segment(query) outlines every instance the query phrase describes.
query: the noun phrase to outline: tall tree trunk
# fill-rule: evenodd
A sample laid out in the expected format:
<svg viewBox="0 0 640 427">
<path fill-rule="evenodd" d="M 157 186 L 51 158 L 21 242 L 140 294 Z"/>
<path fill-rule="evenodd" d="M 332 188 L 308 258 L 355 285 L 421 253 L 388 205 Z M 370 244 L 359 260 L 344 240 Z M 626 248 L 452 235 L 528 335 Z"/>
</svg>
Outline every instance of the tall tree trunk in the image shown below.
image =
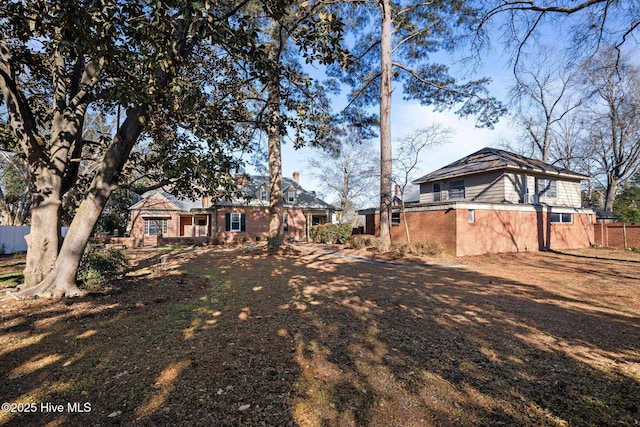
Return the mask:
<svg viewBox="0 0 640 427">
<path fill-rule="evenodd" d="M 76 284 L 77 271 L 84 251 L 92 230 L 102 211 L 112 191 L 116 188 L 120 174 L 128 158 L 130 153 L 146 123 L 146 115 L 141 108 L 135 108 L 128 111 L 128 116 L 109 146 L 92 182 L 86 198 L 82 202 L 75 215 L 52 270 L 38 285 L 28 288 L 24 288 L 15 295 L 19 298 L 25 298 L 35 296 L 58 299 L 67 296 L 76 296 L 82 293 Z"/>
<path fill-rule="evenodd" d="M 391 14 L 392 8 L 390 0 L 380 0 L 380 5 L 382 12 L 381 51 L 381 73 L 380 96 L 380 153 L 381 157 L 380 166 L 380 209 L 379 236 L 383 244 L 387 246 L 391 244 L 392 174 L 392 151 L 391 130 L 392 64 L 391 38 L 392 34 L 392 18 Z"/>
<path fill-rule="evenodd" d="M 269 173 L 269 190 L 270 194 L 269 213 L 269 221 L 268 244 L 271 247 L 280 247 L 284 242 L 284 234 L 283 213 L 284 209 L 283 200 L 282 175 L 281 141 L 280 120 L 280 95 L 279 80 L 275 78 L 270 80 L 268 91 L 268 151 Z"/>
<path fill-rule="evenodd" d="M 282 179 L 281 139 L 282 139 L 280 83 L 280 56 L 283 42 L 282 27 L 278 21 L 274 20 L 271 32 L 271 48 L 268 54 L 268 61 L 272 68 L 270 77 L 267 84 L 268 97 L 267 102 L 268 122 L 267 126 L 268 144 L 269 182 L 270 201 L 269 206 L 269 218 L 268 247 L 280 247 L 284 242 L 284 222 L 283 218 L 284 210 Z"/>
<path fill-rule="evenodd" d="M 36 286 L 53 268 L 57 258 L 61 239 L 60 231 L 62 212 L 62 198 L 65 191 L 65 171 L 69 163 L 68 154 L 75 135 L 82 134 L 84 107 L 79 107 L 80 114 L 70 110 L 56 111 L 53 115 L 49 144 L 51 148 L 47 151 L 43 150 L 43 145 L 31 155 L 38 160 L 30 159 L 28 163 L 35 166 L 31 173 L 32 214 L 30 234 L 25 237 L 28 247 L 25 272 L 25 287 Z"/>
<path fill-rule="evenodd" d="M 31 186 L 32 202 L 30 232 L 25 237 L 27 244 L 26 266 L 24 272 L 24 288 L 34 287 L 44 279 L 54 267 L 60 246 L 60 224 L 61 194 L 60 196 L 61 179 L 56 172 L 44 166 L 39 166 L 31 172 L 35 179 Z"/>
<path fill-rule="evenodd" d="M 606 191 L 604 205 L 604 210 L 608 212 L 613 212 L 613 207 L 616 197 L 619 185 L 617 179 L 613 177 L 608 177 L 608 181 Z"/>
</svg>

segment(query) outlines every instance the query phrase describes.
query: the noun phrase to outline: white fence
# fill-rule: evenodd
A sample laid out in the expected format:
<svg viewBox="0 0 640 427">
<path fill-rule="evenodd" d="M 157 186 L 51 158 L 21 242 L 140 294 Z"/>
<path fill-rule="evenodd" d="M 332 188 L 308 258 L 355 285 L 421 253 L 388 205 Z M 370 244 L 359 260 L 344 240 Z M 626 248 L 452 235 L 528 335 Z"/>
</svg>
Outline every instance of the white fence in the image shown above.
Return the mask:
<svg viewBox="0 0 640 427">
<path fill-rule="evenodd" d="M 24 238 L 30 231 L 30 226 L 0 226 L 0 254 L 10 254 L 27 251 L 27 244 Z M 68 231 L 68 227 L 63 227 L 61 231 L 62 236 L 64 237 Z"/>
</svg>

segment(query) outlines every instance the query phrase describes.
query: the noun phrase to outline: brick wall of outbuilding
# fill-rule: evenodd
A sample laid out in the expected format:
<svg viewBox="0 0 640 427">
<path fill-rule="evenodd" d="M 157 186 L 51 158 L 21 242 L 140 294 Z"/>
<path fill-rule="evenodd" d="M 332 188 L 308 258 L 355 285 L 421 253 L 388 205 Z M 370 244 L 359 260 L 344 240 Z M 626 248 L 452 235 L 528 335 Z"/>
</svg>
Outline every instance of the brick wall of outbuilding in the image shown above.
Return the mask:
<svg viewBox="0 0 640 427">
<path fill-rule="evenodd" d="M 446 251 L 451 253 L 455 253 L 456 245 L 456 210 L 434 210 L 436 211 L 406 212 L 410 239 L 413 242 L 436 242 L 441 243 Z M 404 216 L 400 214 L 400 225 L 392 225 L 392 241 L 399 242 L 406 242 L 406 234 L 404 222 Z"/>
<path fill-rule="evenodd" d="M 548 238 L 548 229 L 544 220 L 534 212 L 530 212 L 499 210 L 474 210 L 475 221 L 471 224 L 468 220 L 469 209 L 456 209 L 458 230 L 457 251 L 457 256 L 501 253 L 506 252 L 513 252 L 536 251 L 543 247 Z"/>
<path fill-rule="evenodd" d="M 430 210 L 416 210 L 407 212 L 411 241 L 440 242 L 446 251 L 460 256 L 514 252 L 536 251 L 548 249 L 569 249 L 590 247 L 594 242 L 594 231 L 588 213 L 572 213 L 573 223 L 551 224 L 549 220 L 549 208 L 540 207 L 536 209 L 515 207 L 511 209 L 472 209 L 474 213 L 473 223 L 469 221 L 469 209 L 465 208 Z M 400 225 L 392 225 L 392 240 L 398 242 L 406 242 L 406 237 L 402 214 L 400 214 Z M 368 214 L 367 219 L 367 232 L 370 232 L 369 222 L 374 223 L 377 231 L 379 220 L 378 215 Z"/>
<path fill-rule="evenodd" d="M 555 250 L 583 248 L 589 247 L 595 244 L 593 223 L 589 218 L 589 214 L 583 214 L 573 213 L 573 224 L 551 224 L 551 238 L 550 249 Z"/>
</svg>

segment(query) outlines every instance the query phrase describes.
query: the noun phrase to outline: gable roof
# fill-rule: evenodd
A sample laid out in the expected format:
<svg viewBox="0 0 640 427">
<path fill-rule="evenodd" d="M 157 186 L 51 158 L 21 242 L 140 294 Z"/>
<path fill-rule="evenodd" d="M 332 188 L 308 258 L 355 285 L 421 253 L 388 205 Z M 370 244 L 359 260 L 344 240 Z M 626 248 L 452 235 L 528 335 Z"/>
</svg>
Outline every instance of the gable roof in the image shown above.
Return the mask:
<svg viewBox="0 0 640 427">
<path fill-rule="evenodd" d="M 148 203 L 150 199 L 156 197 L 174 206 L 176 211 L 185 212 L 190 212 L 193 210 L 201 210 L 216 206 L 253 207 L 268 207 L 270 202 L 260 200 L 260 193 L 261 189 L 269 190 L 269 176 L 247 176 L 245 181 L 240 189 L 240 193 L 247 197 L 235 197 L 231 200 L 220 200 L 210 206 L 203 206 L 202 199 L 195 200 L 185 199 L 181 199 L 173 195 L 161 188 L 156 190 L 152 190 L 142 195 L 140 200 L 128 209 L 130 210 L 149 209 Z M 282 187 L 284 192 L 283 197 L 285 206 L 302 209 L 317 210 L 325 210 L 336 211 L 335 207 L 317 197 L 314 191 L 309 192 L 303 189 L 298 182 L 292 179 L 283 177 Z M 296 191 L 295 201 L 290 203 L 285 196 L 288 190 Z"/>
<path fill-rule="evenodd" d="M 178 211 L 187 212 L 194 208 L 202 208 L 202 200 L 197 200 L 181 199 L 173 195 L 161 188 L 158 189 L 152 190 L 145 193 L 141 196 L 140 200 L 130 207 L 129 210 L 150 209 L 152 210 L 157 209 L 166 210 L 166 207 L 162 208 L 149 205 L 149 201 L 153 198 L 158 198 L 174 206 L 174 210 Z"/>
<path fill-rule="evenodd" d="M 282 185 L 284 201 L 284 205 L 302 209 L 327 209 L 333 211 L 336 208 L 317 197 L 314 191 L 310 192 L 303 189 L 298 182 L 290 178 L 282 177 Z M 269 190 L 269 176 L 248 176 L 247 182 L 243 186 L 241 192 L 250 199 L 248 201 L 242 197 L 235 198 L 231 201 L 225 200 L 221 200 L 217 202 L 217 206 L 268 206 L 270 202 L 260 200 L 260 194 L 261 189 Z M 290 190 L 295 191 L 296 194 L 294 202 L 287 202 L 286 193 Z"/>
<path fill-rule="evenodd" d="M 503 150 L 487 147 L 480 150 L 413 181 L 413 184 L 419 184 L 438 180 L 442 180 L 496 170 L 515 170 L 523 172 L 536 173 L 544 175 L 549 175 L 560 176 L 564 178 L 577 180 L 586 179 L 586 176 L 571 171 L 567 169 L 557 167 L 539 160 L 530 158 Z"/>
</svg>

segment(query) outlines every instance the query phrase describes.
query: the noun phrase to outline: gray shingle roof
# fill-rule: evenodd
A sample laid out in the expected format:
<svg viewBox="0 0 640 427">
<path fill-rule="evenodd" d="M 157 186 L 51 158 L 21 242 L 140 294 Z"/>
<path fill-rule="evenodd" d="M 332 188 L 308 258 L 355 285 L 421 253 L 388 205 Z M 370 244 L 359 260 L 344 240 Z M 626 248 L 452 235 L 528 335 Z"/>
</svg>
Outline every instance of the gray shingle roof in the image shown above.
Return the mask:
<svg viewBox="0 0 640 427">
<path fill-rule="evenodd" d="M 284 206 L 289 207 L 311 210 L 326 210 L 335 211 L 336 208 L 317 197 L 315 193 L 304 190 L 297 181 L 289 178 L 283 178 L 283 194 Z M 269 202 L 260 200 L 260 193 L 262 189 L 269 191 L 269 176 L 248 176 L 248 182 L 241 188 L 241 193 L 248 197 L 235 197 L 231 200 L 219 200 L 216 204 L 217 206 L 254 207 L 269 207 Z M 137 209 L 142 205 L 144 201 L 156 193 L 160 194 L 170 202 L 175 205 L 178 210 L 182 212 L 187 212 L 209 208 L 211 206 L 203 206 L 202 199 L 194 200 L 179 198 L 162 189 L 153 190 L 143 194 L 141 200 L 128 209 Z M 296 194 L 294 202 L 288 202 L 287 195 L 289 190 L 295 191 Z"/>
<path fill-rule="evenodd" d="M 441 180 L 495 170 L 505 169 L 518 170 L 546 175 L 560 175 L 566 178 L 573 179 L 586 179 L 586 176 L 561 168 L 554 166 L 536 159 L 529 158 L 503 150 L 487 147 L 467 156 L 413 181 L 413 185 L 437 180 Z"/>
<path fill-rule="evenodd" d="M 176 206 L 176 209 L 183 212 L 188 212 L 192 209 L 197 209 L 202 208 L 202 199 L 195 200 L 185 199 L 181 199 L 173 195 L 162 188 L 151 190 L 145 193 L 140 196 L 140 200 L 133 205 L 128 209 L 132 210 L 139 209 L 144 205 L 146 200 L 153 196 L 154 194 L 158 194 L 165 198 L 171 203 Z"/>
<path fill-rule="evenodd" d="M 303 189 L 298 182 L 292 179 L 283 177 L 282 187 L 284 192 L 283 196 L 285 206 L 303 209 L 319 209 L 323 210 L 327 209 L 332 211 L 336 210 L 333 206 L 317 197 L 315 192 L 310 192 Z M 269 190 L 269 176 L 248 176 L 248 181 L 243 187 L 242 194 L 248 196 L 249 200 L 241 197 L 234 198 L 233 200 L 220 200 L 217 204 L 220 206 L 252 206 L 257 207 L 264 206 L 268 206 L 270 202 L 260 200 L 260 194 L 261 190 Z M 287 194 L 290 189 L 296 193 L 294 202 L 288 202 Z"/>
</svg>

